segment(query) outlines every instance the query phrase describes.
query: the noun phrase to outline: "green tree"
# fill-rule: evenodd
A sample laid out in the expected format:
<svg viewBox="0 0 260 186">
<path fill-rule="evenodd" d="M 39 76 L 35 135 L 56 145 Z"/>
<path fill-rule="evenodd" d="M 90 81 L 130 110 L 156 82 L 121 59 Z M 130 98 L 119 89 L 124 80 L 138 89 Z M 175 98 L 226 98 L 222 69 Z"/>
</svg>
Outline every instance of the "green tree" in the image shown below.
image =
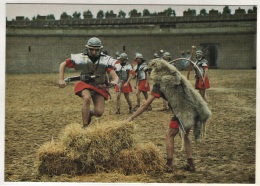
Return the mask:
<svg viewBox="0 0 260 186">
<path fill-rule="evenodd" d="M 34 16 L 33 15 L 32 20 L 36 20 L 36 17 Z"/>
<path fill-rule="evenodd" d="M 131 17 L 132 14 L 137 14 L 139 12 L 135 9 L 132 10 L 127 14 Z"/>
<path fill-rule="evenodd" d="M 48 16 L 47 14 L 47 19 L 51 20 L 55 20 L 55 16 L 53 14 L 49 14 Z"/>
<path fill-rule="evenodd" d="M 109 10 L 111 11 L 107 11 L 105 14 L 105 17 L 108 17 L 109 14 L 114 14 L 113 10 Z"/>
<path fill-rule="evenodd" d="M 201 16 L 205 16 L 209 14 L 207 13 L 206 9 L 202 9 L 202 11 L 201 9 L 199 15 Z"/>
<path fill-rule="evenodd" d="M 143 12 L 143 16 L 150 16 L 151 15 L 148 9 L 144 9 Z"/>
<path fill-rule="evenodd" d="M 176 16 L 175 10 L 173 10 L 173 9 L 169 7 L 169 8 L 163 11 L 164 12 L 166 12 L 166 16 Z"/>
<path fill-rule="evenodd" d="M 29 21 L 31 20 L 27 17 L 23 20 L 28 21 Z"/>
<path fill-rule="evenodd" d="M 61 18 L 62 17 L 66 17 L 70 18 L 72 17 L 65 12 L 63 12 L 60 17 Z"/>
<path fill-rule="evenodd" d="M 83 12 L 83 16 L 90 17 L 92 18 L 93 16 L 92 12 L 89 10 Z"/>
<path fill-rule="evenodd" d="M 223 13 L 222 14 L 226 15 L 230 15 L 231 13 L 231 8 L 230 10 L 229 6 L 225 6 L 223 9 Z"/>
<path fill-rule="evenodd" d="M 125 18 L 126 14 L 124 11 L 120 10 L 118 14 L 118 17 L 121 18 Z"/>
<path fill-rule="evenodd" d="M 104 18 L 104 14 L 103 10 L 100 10 L 97 14 L 97 18 Z"/>
<path fill-rule="evenodd" d="M 257 13 L 257 7 L 255 5 L 253 8 L 253 12 L 256 13 Z"/>
<path fill-rule="evenodd" d="M 72 14 L 73 19 L 80 19 L 81 13 L 76 11 Z"/>
<path fill-rule="evenodd" d="M 192 9 L 189 8 L 186 12 L 190 13 L 192 16 L 196 16 L 196 10 Z"/>
</svg>

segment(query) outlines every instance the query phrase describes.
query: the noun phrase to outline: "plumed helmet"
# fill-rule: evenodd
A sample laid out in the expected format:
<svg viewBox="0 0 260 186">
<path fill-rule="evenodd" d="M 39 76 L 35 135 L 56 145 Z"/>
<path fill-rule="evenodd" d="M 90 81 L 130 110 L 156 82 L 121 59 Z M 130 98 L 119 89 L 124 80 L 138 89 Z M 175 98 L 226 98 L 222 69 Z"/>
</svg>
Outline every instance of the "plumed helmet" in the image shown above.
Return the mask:
<svg viewBox="0 0 260 186">
<path fill-rule="evenodd" d="M 163 57 L 171 57 L 170 53 L 169 52 L 165 52 L 163 55 Z"/>
<path fill-rule="evenodd" d="M 136 55 L 135 59 L 137 59 L 138 58 L 143 59 L 143 55 L 139 53 L 136 53 Z"/>
<path fill-rule="evenodd" d="M 159 55 L 156 53 L 154 53 L 153 57 L 154 55 L 154 58 L 159 58 Z"/>
<path fill-rule="evenodd" d="M 196 53 L 196 55 L 203 56 L 203 52 L 201 50 L 197 50 Z"/>
<path fill-rule="evenodd" d="M 100 39 L 96 37 L 93 37 L 89 39 L 86 46 L 88 48 L 95 48 L 102 49 L 103 47 Z"/>
</svg>

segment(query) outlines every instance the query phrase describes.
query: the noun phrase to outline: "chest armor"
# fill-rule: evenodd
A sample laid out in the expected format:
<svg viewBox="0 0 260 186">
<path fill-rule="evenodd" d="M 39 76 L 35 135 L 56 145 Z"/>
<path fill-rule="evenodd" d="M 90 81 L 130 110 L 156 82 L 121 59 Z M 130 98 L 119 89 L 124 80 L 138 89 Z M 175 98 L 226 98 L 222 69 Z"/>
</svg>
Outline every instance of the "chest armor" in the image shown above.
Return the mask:
<svg viewBox="0 0 260 186">
<path fill-rule="evenodd" d="M 116 74 L 118 75 L 119 79 L 123 81 L 127 81 L 127 80 L 129 76 L 129 72 L 132 68 L 130 64 L 126 64 L 123 66 L 120 64 L 119 64 L 114 65 L 116 66 Z"/>
<path fill-rule="evenodd" d="M 147 67 L 146 63 L 142 63 L 138 68 L 137 66 L 137 76 L 138 80 L 142 80 L 147 78 L 146 77 L 145 70 L 144 72 L 146 65 Z"/>
<path fill-rule="evenodd" d="M 197 78 L 201 78 L 199 77 L 204 76 L 204 70 L 203 65 L 207 65 L 207 60 L 203 59 L 202 60 L 198 60 L 196 63 L 196 64 L 200 70 L 201 71 L 201 75 L 197 68 L 195 68 L 196 79 Z"/>
<path fill-rule="evenodd" d="M 81 75 L 100 75 L 100 77 L 98 78 L 93 79 L 86 83 L 101 84 L 106 83 L 106 72 L 109 65 L 109 60 L 114 60 L 109 56 L 100 56 L 100 58 L 94 63 L 91 61 L 87 55 L 79 54 L 72 54 L 71 56 L 71 60 L 74 62 L 75 66 L 75 70 L 79 70 L 81 71 Z"/>
</svg>

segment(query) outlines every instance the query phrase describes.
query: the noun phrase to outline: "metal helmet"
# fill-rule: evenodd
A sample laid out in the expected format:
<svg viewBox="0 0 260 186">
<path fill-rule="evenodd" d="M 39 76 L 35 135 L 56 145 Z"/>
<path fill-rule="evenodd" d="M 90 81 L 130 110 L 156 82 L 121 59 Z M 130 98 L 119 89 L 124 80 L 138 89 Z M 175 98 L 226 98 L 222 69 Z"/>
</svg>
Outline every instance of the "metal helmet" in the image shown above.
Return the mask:
<svg viewBox="0 0 260 186">
<path fill-rule="evenodd" d="M 117 58 L 118 57 L 120 56 L 120 52 L 117 51 L 115 54 Z"/>
<path fill-rule="evenodd" d="M 86 46 L 88 48 L 97 48 L 102 49 L 103 47 L 100 39 L 96 37 L 93 37 L 89 39 Z"/>
<path fill-rule="evenodd" d="M 165 52 L 163 55 L 163 57 L 171 57 L 170 53 L 169 52 Z"/>
<path fill-rule="evenodd" d="M 101 52 L 101 50 L 103 47 L 100 39 L 96 37 L 93 37 L 89 39 L 86 46 L 88 53 L 88 55 L 92 56 L 92 54 L 90 50 L 92 49 L 96 49 L 100 51 L 97 51 L 97 56 L 100 56 Z"/>
<path fill-rule="evenodd" d="M 128 57 L 126 53 L 121 53 L 119 57 L 119 59 L 129 60 L 128 59 Z"/>
<path fill-rule="evenodd" d="M 159 55 L 156 53 L 154 53 L 153 57 L 154 55 L 154 58 L 159 58 Z"/>
<path fill-rule="evenodd" d="M 204 57 L 203 56 L 203 52 L 201 50 L 197 50 L 196 53 L 196 55 Z"/>
<path fill-rule="evenodd" d="M 137 59 L 138 58 L 143 59 L 143 55 L 139 53 L 136 53 L 136 55 L 135 59 Z"/>
</svg>

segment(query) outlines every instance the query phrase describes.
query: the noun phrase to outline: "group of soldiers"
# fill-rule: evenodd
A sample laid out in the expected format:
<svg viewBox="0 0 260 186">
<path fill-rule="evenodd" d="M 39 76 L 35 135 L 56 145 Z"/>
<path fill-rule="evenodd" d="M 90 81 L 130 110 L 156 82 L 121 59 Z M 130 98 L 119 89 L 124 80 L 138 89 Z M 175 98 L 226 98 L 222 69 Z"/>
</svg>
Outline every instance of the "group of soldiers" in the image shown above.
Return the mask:
<svg viewBox="0 0 260 186">
<path fill-rule="evenodd" d="M 92 37 L 87 41 L 86 48 L 86 52 L 77 54 L 71 54 L 71 57 L 61 63 L 59 69 L 59 87 L 63 89 L 66 85 L 66 82 L 64 78 L 66 68 L 73 68 L 81 71 L 78 81 L 74 87 L 74 93 L 78 96 L 82 98 L 82 116 L 83 128 L 88 127 L 91 122 L 92 116 L 100 117 L 103 115 L 105 108 L 105 101 L 109 99 L 108 84 L 115 86 L 117 101 L 117 107 L 116 114 L 120 114 L 120 99 L 121 93 L 123 93 L 128 104 L 129 108 L 129 113 L 132 114 L 126 121 L 131 121 L 145 110 L 152 110 L 151 103 L 156 98 L 163 97 L 159 85 L 154 85 L 151 92 L 151 95 L 148 99 L 148 92 L 150 91 L 149 78 L 149 71 L 145 70 L 147 65 L 143 56 L 141 53 L 136 53 L 134 61 L 130 64 L 126 53 L 122 53 L 115 57 L 109 56 L 104 50 L 100 39 L 96 37 Z M 210 87 L 207 75 L 208 71 L 208 65 L 206 60 L 203 55 L 202 51 L 198 50 L 196 52 L 197 63 L 196 63 L 200 70 L 195 69 L 196 77 L 196 83 L 195 88 L 200 90 L 199 91 L 206 102 L 205 90 Z M 174 116 L 169 125 L 169 130 L 166 136 L 169 145 L 167 145 L 167 167 L 172 169 L 172 162 L 174 138 L 179 131 L 178 126 L 178 122 Z M 190 142 L 187 135 L 186 138 L 186 143 L 188 147 L 186 151 L 188 151 L 187 170 L 191 171 L 195 171 L 192 156 Z M 135 86 L 137 103 L 134 108 L 130 99 L 129 93 L 133 91 L 131 84 L 131 79 L 135 77 L 136 79 Z M 171 60 L 171 56 L 169 52 L 160 51 L 162 59 L 170 63 Z M 141 105 L 141 101 L 140 98 L 142 92 L 147 102 Z M 93 109 L 90 108 L 91 102 L 93 102 Z M 155 59 L 160 56 L 154 54 Z M 162 103 L 167 105 L 167 101 Z"/>
</svg>

